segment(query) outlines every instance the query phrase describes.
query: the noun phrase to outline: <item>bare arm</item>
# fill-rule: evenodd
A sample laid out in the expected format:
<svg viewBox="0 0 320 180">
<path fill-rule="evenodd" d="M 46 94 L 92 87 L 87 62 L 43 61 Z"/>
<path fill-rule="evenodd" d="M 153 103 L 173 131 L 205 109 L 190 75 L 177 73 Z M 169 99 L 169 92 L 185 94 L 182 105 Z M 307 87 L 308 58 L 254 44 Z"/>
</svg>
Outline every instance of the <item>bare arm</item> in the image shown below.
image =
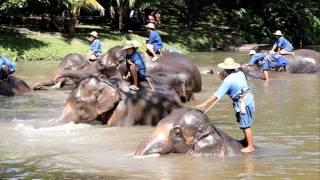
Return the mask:
<svg viewBox="0 0 320 180">
<path fill-rule="evenodd" d="M 274 44 L 271 50 L 271 51 L 275 51 L 277 47 L 277 44 Z"/>
<path fill-rule="evenodd" d="M 200 104 L 195 107 L 199 109 L 204 109 L 208 104 L 213 103 L 219 101 L 217 97 L 215 96 L 210 96 L 207 100 Z"/>
<path fill-rule="evenodd" d="M 269 75 L 267 70 L 264 70 L 263 73 L 264 73 L 264 77 L 266 81 L 269 81 Z"/>
</svg>

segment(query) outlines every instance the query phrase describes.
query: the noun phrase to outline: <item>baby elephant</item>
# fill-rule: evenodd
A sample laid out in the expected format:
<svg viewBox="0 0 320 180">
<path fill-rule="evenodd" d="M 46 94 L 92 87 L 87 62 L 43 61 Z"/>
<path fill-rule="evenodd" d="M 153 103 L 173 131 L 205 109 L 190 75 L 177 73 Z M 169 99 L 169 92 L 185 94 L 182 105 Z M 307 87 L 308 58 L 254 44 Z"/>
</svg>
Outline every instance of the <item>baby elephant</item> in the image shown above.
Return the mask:
<svg viewBox="0 0 320 180">
<path fill-rule="evenodd" d="M 180 153 L 185 153 L 189 155 L 199 154 L 204 155 L 221 156 L 219 157 L 241 155 L 242 153 L 240 150 L 246 146 L 239 141 L 234 139 L 211 124 L 207 116 L 202 111 L 186 108 L 181 108 L 175 110 L 168 116 L 159 122 L 155 130 L 149 137 L 149 138 L 139 145 L 134 155 L 141 156 L 157 154 Z"/>
</svg>

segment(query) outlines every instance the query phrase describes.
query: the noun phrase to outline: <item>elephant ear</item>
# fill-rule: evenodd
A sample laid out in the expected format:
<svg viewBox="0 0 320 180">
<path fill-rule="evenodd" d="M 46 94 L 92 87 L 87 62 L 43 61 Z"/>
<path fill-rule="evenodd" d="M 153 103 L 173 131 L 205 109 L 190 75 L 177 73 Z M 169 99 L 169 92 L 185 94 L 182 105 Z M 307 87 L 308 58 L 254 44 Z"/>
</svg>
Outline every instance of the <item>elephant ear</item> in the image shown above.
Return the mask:
<svg viewBox="0 0 320 180">
<path fill-rule="evenodd" d="M 96 110 L 97 114 L 101 114 L 110 110 L 113 109 L 116 104 L 121 100 L 121 96 L 119 90 L 114 87 L 104 83 L 103 87 L 99 90 L 97 97 L 97 105 Z"/>
</svg>

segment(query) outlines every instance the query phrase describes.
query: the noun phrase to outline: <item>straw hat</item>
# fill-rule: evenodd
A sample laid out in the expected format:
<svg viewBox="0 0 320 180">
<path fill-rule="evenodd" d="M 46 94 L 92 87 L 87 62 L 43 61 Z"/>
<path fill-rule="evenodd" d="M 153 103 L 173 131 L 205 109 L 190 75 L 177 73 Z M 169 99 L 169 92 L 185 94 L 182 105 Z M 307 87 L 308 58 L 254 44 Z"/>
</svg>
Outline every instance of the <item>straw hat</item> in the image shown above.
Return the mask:
<svg viewBox="0 0 320 180">
<path fill-rule="evenodd" d="M 250 50 L 248 54 L 251 55 L 257 54 L 256 53 L 256 51 L 254 50 Z"/>
<path fill-rule="evenodd" d="M 93 32 L 89 33 L 90 35 L 96 38 L 98 38 L 98 33 L 95 31 L 91 31 Z"/>
<path fill-rule="evenodd" d="M 137 48 L 141 45 L 136 41 L 135 40 L 131 41 L 126 41 L 126 42 L 123 48 L 122 47 L 123 50 L 131 48 Z"/>
<path fill-rule="evenodd" d="M 279 30 L 278 30 L 274 33 L 273 34 L 278 36 L 282 36 L 282 32 Z"/>
<path fill-rule="evenodd" d="M 156 29 L 154 24 L 152 23 L 148 23 L 146 26 L 146 28 L 155 29 Z"/>
<path fill-rule="evenodd" d="M 240 64 L 235 62 L 234 59 L 233 59 L 229 57 L 225 59 L 224 62 L 224 63 L 217 64 L 219 65 L 217 66 L 223 69 L 236 69 L 240 67 Z"/>
</svg>

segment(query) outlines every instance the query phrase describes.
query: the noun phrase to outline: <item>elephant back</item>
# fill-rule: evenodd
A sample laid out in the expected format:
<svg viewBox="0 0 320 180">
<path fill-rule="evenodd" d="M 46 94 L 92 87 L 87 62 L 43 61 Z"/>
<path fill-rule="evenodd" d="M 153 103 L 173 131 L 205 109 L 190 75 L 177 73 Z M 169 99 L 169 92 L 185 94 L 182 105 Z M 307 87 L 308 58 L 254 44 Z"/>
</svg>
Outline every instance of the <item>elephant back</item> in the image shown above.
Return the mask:
<svg viewBox="0 0 320 180">
<path fill-rule="evenodd" d="M 10 76 L 7 81 L 0 80 L 0 95 L 8 96 L 12 96 L 19 95 L 24 93 L 32 91 L 31 90 L 31 89 L 26 82 L 19 78 L 12 76 Z"/>
</svg>

